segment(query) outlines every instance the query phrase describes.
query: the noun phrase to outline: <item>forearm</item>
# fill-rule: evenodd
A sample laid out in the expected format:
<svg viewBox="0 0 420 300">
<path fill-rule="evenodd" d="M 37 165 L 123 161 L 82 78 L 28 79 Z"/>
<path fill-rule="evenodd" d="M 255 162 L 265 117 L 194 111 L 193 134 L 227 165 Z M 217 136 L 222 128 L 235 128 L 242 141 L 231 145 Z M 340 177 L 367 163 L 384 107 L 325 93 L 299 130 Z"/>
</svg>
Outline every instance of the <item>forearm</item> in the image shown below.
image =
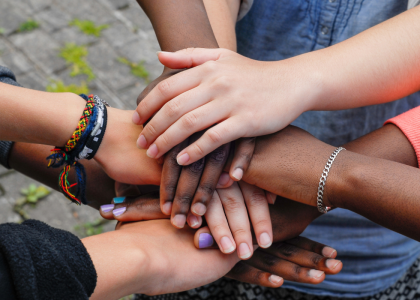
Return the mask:
<svg viewBox="0 0 420 300">
<path fill-rule="evenodd" d="M 318 84 L 317 94 L 309 108 L 313 110 L 337 110 L 389 102 L 403 97 L 420 90 L 420 60 L 417 52 L 420 47 L 420 6 L 399 15 L 338 44 L 322 50 L 303 55 L 294 59 L 300 60 L 308 67 L 306 71 L 312 74 Z"/>
<path fill-rule="evenodd" d="M 47 163 L 46 158 L 50 153 L 52 146 L 22 143 L 15 143 L 11 151 L 9 159 L 10 166 L 17 171 L 38 181 L 58 191 L 58 177 L 62 169 L 58 168 L 47 168 Z M 107 175 L 96 161 L 92 160 L 85 160 L 83 164 L 85 168 L 87 175 L 86 197 L 89 205 L 97 209 L 101 205 L 110 203 L 115 196 L 114 185 L 115 182 Z M 71 179 L 74 175 L 72 169 L 70 176 Z"/>
<path fill-rule="evenodd" d="M 0 121 L 0 140 L 6 140 L 51 145 L 64 146 L 74 130 L 81 115 L 86 102 L 80 97 L 74 94 L 68 93 L 63 93 L 57 94 L 37 91 L 0 83 L 0 104 L 2 111 Z M 59 97 L 60 101 L 56 101 Z"/>
<path fill-rule="evenodd" d="M 191 47 L 212 48 L 219 48 L 213 33 L 210 23 L 207 16 L 203 0 L 179 0 L 175 1 L 171 0 L 137 0 L 149 18 L 154 28 L 161 50 L 172 52 Z"/>
</svg>

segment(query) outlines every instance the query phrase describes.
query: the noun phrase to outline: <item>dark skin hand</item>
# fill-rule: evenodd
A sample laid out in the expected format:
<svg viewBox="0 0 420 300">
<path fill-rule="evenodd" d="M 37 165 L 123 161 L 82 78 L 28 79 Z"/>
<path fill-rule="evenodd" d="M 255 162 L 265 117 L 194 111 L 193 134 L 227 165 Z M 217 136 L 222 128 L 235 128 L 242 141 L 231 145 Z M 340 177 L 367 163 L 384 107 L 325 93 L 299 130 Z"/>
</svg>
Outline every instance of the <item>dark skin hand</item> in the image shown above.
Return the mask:
<svg viewBox="0 0 420 300">
<path fill-rule="evenodd" d="M 327 246 L 298 236 L 310 223 L 315 218 L 320 215 L 315 208 L 285 199 L 279 199 L 269 212 L 275 225 L 274 236 L 277 241 L 269 249 L 257 249 L 251 259 L 238 263 L 226 277 L 249 283 L 270 287 L 278 287 L 283 283 L 282 279 L 314 284 L 322 282 L 325 278 L 325 274 L 336 274 L 342 269 L 342 263 L 334 258 L 338 255 L 335 250 Z M 122 222 L 165 218 L 169 218 L 161 212 L 159 208 L 158 193 L 138 197 L 134 196 L 127 197 L 125 203 L 115 205 L 116 208 L 127 207 L 126 213 L 115 218 Z M 199 241 L 200 234 L 209 233 L 209 227 L 202 227 L 195 233 L 194 244 L 199 248 Z M 103 218 L 114 219 L 112 212 L 105 213 L 101 211 Z M 120 190 L 116 192 L 118 196 L 125 196 L 125 190 Z M 270 276 L 274 274 L 280 278 Z M 212 248 L 218 247 L 214 244 Z M 313 272 L 317 270 L 322 272 Z"/>
</svg>

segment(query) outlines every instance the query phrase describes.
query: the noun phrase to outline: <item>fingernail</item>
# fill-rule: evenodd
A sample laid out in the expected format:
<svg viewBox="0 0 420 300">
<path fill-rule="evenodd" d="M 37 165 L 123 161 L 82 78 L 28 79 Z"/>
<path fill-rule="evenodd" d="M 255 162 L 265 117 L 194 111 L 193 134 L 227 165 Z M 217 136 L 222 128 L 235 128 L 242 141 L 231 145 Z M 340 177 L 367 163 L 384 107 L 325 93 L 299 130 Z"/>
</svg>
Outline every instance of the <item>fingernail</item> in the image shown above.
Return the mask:
<svg viewBox="0 0 420 300">
<path fill-rule="evenodd" d="M 275 202 L 277 197 L 278 196 L 270 192 L 266 192 L 266 195 L 268 199 L 269 204 L 275 204 Z"/>
<path fill-rule="evenodd" d="M 147 146 L 147 142 L 144 136 L 145 135 L 140 135 L 140 136 L 137 141 L 137 144 L 138 148 L 145 149 Z"/>
<path fill-rule="evenodd" d="M 146 155 L 147 153 L 147 156 L 151 158 L 155 158 L 156 157 L 158 153 L 158 149 L 156 145 L 154 144 L 152 144 L 148 149 Z"/>
<path fill-rule="evenodd" d="M 268 279 L 268 280 L 274 284 L 276 284 L 280 283 L 281 280 L 282 282 L 282 278 L 276 275 L 270 275 Z"/>
<path fill-rule="evenodd" d="M 206 206 L 204 204 L 200 203 L 195 203 L 197 204 L 194 204 L 192 208 L 192 212 L 193 212 L 198 215 L 203 216 L 205 214 L 206 210 Z"/>
<path fill-rule="evenodd" d="M 232 173 L 232 177 L 233 177 L 239 181 L 242 179 L 243 175 L 243 170 L 239 168 L 236 168 Z"/>
<path fill-rule="evenodd" d="M 139 115 L 137 111 L 136 110 L 133 114 L 132 118 L 132 122 L 138 125 L 139 125 L 141 120 Z"/>
<path fill-rule="evenodd" d="M 114 209 L 115 205 L 113 204 L 108 204 L 100 206 L 100 210 L 105 213 L 109 212 Z"/>
<path fill-rule="evenodd" d="M 188 154 L 189 153 L 184 153 L 186 154 L 183 154 L 177 158 L 177 161 L 179 165 L 183 165 L 187 163 L 188 162 L 190 158 Z"/>
<path fill-rule="evenodd" d="M 333 257 L 333 256 L 336 252 L 336 250 L 328 246 L 323 248 L 322 253 L 324 257 L 331 257 L 329 258 Z"/>
<path fill-rule="evenodd" d="M 213 237 L 208 233 L 201 233 L 199 236 L 199 247 L 200 249 L 205 248 L 207 248 L 212 246 L 214 242 Z"/>
<path fill-rule="evenodd" d="M 114 216 L 119 216 L 123 214 L 126 210 L 126 207 L 120 207 L 122 208 L 118 208 L 114 210 L 113 211 Z"/>
<path fill-rule="evenodd" d="M 190 225 L 193 229 L 194 228 L 199 224 L 198 218 L 196 216 L 192 215 L 189 217 Z"/>
<path fill-rule="evenodd" d="M 272 245 L 272 241 L 268 233 L 265 232 L 260 235 L 259 243 L 262 248 L 268 248 Z"/>
<path fill-rule="evenodd" d="M 163 204 L 162 208 L 162 212 L 167 215 L 170 215 L 171 213 L 172 206 L 172 202 L 165 202 L 167 203 Z"/>
<path fill-rule="evenodd" d="M 229 182 L 230 178 L 229 174 L 227 173 L 222 173 L 219 179 L 218 184 L 218 185 L 223 186 L 227 184 Z"/>
<path fill-rule="evenodd" d="M 335 269 L 341 261 L 333 259 L 327 259 L 326 262 L 326 266 L 330 269 Z"/>
<path fill-rule="evenodd" d="M 221 238 L 220 243 L 222 248 L 222 252 L 227 253 L 225 254 L 233 252 L 235 249 L 235 247 L 229 238 L 225 236 Z"/>
<path fill-rule="evenodd" d="M 127 197 L 117 197 L 113 198 L 114 205 L 115 204 L 120 204 L 124 202 L 126 198 Z"/>
<path fill-rule="evenodd" d="M 250 257 L 251 256 L 251 252 L 249 246 L 245 243 L 241 243 L 239 246 L 238 253 L 240 258 L 242 259 L 246 259 Z"/>
<path fill-rule="evenodd" d="M 324 273 L 323 271 L 315 270 L 316 269 L 311 269 L 309 272 L 309 277 L 316 278 L 317 278 L 321 277 Z"/>
<path fill-rule="evenodd" d="M 186 217 L 187 216 L 178 214 L 179 215 L 175 215 L 172 219 L 172 223 L 175 227 L 179 228 L 183 228 L 185 225 L 186 221 Z"/>
</svg>

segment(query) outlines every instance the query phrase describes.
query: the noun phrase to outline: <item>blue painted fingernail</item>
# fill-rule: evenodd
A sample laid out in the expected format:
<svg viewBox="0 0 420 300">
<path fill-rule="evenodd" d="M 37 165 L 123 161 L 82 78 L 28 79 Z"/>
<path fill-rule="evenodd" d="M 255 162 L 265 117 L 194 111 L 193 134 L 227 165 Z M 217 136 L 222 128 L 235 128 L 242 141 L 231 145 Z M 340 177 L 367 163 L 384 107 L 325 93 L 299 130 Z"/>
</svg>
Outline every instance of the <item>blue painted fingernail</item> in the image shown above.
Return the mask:
<svg viewBox="0 0 420 300">
<path fill-rule="evenodd" d="M 122 207 L 114 210 L 113 211 L 114 216 L 119 216 L 123 214 L 126 210 L 126 207 Z"/>
<path fill-rule="evenodd" d="M 120 204 L 124 202 L 126 198 L 127 197 L 115 197 L 117 198 L 113 198 L 114 204 Z"/>
<path fill-rule="evenodd" d="M 201 233 L 199 237 L 199 247 L 200 249 L 205 248 L 207 248 L 213 245 L 214 241 L 212 235 L 211 235 L 207 233 Z"/>
<path fill-rule="evenodd" d="M 114 209 L 115 205 L 113 204 L 108 204 L 100 206 L 100 210 L 105 213 L 109 212 Z"/>
</svg>

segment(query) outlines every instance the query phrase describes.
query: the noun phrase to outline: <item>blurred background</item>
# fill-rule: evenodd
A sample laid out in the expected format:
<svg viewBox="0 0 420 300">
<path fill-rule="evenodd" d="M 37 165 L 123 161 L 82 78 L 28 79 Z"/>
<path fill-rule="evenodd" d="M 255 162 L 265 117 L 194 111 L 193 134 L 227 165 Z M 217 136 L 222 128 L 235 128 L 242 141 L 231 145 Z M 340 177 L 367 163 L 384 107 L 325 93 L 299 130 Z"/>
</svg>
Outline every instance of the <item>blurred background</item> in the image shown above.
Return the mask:
<svg viewBox="0 0 420 300">
<path fill-rule="evenodd" d="M 56 92 L 95 93 L 116 108 L 135 109 L 137 96 L 149 82 L 159 76 L 163 69 L 157 59 L 156 52 L 160 49 L 150 22 L 135 0 L 0 0 L 0 65 L 9 67 L 15 74 L 19 83 L 25 87 L 38 90 Z M 114 228 L 115 223 L 104 221 L 97 211 L 87 206 L 78 206 L 73 204 L 62 195 L 12 170 L 8 170 L 0 166 L 0 222 L 21 222 L 26 218 L 34 218 L 45 222 L 52 226 L 70 231 L 81 237 L 97 234 Z"/>
</svg>

